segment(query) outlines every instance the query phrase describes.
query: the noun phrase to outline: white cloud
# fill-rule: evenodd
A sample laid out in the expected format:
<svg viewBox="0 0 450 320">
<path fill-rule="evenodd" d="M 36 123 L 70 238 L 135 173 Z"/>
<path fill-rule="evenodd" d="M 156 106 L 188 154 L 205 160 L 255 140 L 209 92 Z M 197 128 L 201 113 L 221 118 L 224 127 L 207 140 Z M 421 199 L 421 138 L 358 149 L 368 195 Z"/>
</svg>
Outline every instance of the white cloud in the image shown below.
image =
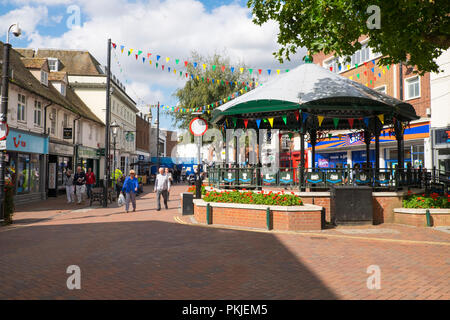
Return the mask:
<svg viewBox="0 0 450 320">
<path fill-rule="evenodd" d="M 48 9 L 44 6 L 33 7 L 25 6 L 18 9 L 12 10 L 5 14 L 0 17 L 0 36 L 4 37 L 9 26 L 15 23 L 19 22 L 19 25 L 22 30 L 24 37 L 29 37 L 36 31 L 36 27 L 41 23 L 45 23 L 48 18 Z"/>
<path fill-rule="evenodd" d="M 235 62 L 243 61 L 249 66 L 255 68 L 254 75 L 258 68 L 286 69 L 298 65 L 304 52 L 293 57 L 296 61 L 288 63 L 281 67 L 271 54 L 278 49 L 277 40 L 278 26 L 273 22 L 260 26 L 253 24 L 250 10 L 237 4 L 223 5 L 208 12 L 202 3 L 196 0 L 153 0 L 130 3 L 125 0 L 80 0 L 75 3 L 81 8 L 82 25 L 66 32 L 60 36 L 54 37 L 33 32 L 30 36 L 30 48 L 56 48 L 87 49 L 103 64 L 106 60 L 106 43 L 108 36 L 117 44 L 143 51 L 145 55 L 149 52 L 161 55 L 161 64 L 165 64 L 165 56 L 171 57 L 170 65 L 172 69 L 181 70 L 175 64 L 175 58 L 180 59 L 180 64 L 184 67 L 183 62 L 194 50 L 206 56 L 217 52 L 226 54 Z M 124 72 L 120 72 L 113 55 L 112 62 L 114 74 L 124 82 L 128 78 L 127 92 L 134 97 L 133 90 L 150 101 L 173 102 L 174 98 L 166 92 L 173 92 L 184 85 L 185 79 L 154 67 L 154 62 L 151 67 L 146 60 L 144 65 L 141 60 L 120 53 L 120 47 L 116 51 Z M 46 4 L 59 3 L 69 3 L 63 0 L 44 0 Z M 35 17 L 35 23 L 29 27 L 32 33 L 40 20 Z M 23 3 L 34 3 L 37 1 L 14 0 Z"/>
</svg>

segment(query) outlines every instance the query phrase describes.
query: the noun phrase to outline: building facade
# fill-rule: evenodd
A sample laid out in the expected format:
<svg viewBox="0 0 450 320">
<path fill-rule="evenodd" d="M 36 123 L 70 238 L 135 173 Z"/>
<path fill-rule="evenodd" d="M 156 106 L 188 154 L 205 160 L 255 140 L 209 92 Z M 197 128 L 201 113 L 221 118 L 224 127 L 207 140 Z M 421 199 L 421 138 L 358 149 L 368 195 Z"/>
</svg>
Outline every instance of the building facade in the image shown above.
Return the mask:
<svg viewBox="0 0 450 320">
<path fill-rule="evenodd" d="M 380 92 L 411 104 L 421 118 L 416 121 L 411 122 L 405 131 L 405 167 L 410 166 L 415 168 L 424 167 L 432 169 L 430 129 L 431 102 L 430 87 L 430 72 L 422 76 L 415 73 L 416 69 L 402 64 L 386 66 L 379 66 L 378 62 L 382 55 L 371 50 L 367 45 L 367 37 L 360 37 L 360 42 L 363 47 L 350 57 L 350 61 L 346 61 L 346 57 L 336 57 L 332 54 L 326 54 L 320 53 L 313 56 L 313 62 L 322 66 L 327 69 Z M 315 159 L 311 159 L 311 151 L 308 156 L 310 166 L 315 162 L 316 167 L 334 167 L 347 164 L 353 166 L 358 163 L 365 163 L 367 158 L 364 141 L 362 141 L 357 133 L 349 131 L 334 131 L 331 136 L 326 137 L 316 145 L 316 154 Z M 392 128 L 384 127 L 380 137 L 380 168 L 394 168 L 397 164 L 397 147 Z M 375 161 L 374 139 L 372 140 L 369 159 L 373 166 Z"/>
</svg>

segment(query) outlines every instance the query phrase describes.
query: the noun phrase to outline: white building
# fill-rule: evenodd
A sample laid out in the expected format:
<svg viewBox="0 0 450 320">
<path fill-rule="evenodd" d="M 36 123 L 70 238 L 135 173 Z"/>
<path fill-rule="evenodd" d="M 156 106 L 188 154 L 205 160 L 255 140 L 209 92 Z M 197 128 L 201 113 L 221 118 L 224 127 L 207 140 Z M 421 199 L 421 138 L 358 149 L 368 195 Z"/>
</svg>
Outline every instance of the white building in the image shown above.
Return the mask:
<svg viewBox="0 0 450 320">
<path fill-rule="evenodd" d="M 438 73 L 431 73 L 430 76 L 431 102 L 431 135 L 433 148 L 432 151 L 433 166 L 442 171 L 450 171 L 450 50 L 446 50 L 436 61 L 442 72 Z"/>
</svg>

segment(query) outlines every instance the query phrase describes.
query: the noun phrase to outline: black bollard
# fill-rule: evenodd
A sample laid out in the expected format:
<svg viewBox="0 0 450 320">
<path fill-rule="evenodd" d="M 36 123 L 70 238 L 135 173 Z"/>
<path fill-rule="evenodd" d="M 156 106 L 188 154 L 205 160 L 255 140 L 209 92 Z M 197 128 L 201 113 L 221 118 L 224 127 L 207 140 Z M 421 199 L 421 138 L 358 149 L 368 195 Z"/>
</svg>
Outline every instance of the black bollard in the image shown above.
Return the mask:
<svg viewBox="0 0 450 320">
<path fill-rule="evenodd" d="M 195 176 L 196 195 L 196 199 L 201 199 L 201 195 L 202 179 L 199 170 L 197 170 Z"/>
</svg>

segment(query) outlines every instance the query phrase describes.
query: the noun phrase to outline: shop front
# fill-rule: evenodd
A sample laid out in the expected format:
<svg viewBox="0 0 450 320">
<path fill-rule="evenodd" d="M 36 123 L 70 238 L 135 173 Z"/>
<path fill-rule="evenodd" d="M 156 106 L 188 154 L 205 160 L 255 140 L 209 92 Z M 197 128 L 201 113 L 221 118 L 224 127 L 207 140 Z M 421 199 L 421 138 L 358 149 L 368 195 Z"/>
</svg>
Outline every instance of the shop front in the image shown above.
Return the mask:
<svg viewBox="0 0 450 320">
<path fill-rule="evenodd" d="M 77 151 L 77 166 L 81 166 L 86 173 L 89 167 L 94 173 L 96 177 L 96 186 L 100 186 L 100 178 L 99 180 L 100 174 L 100 154 L 97 149 L 84 146 L 78 146 Z"/>
<path fill-rule="evenodd" d="M 321 168 L 345 168 L 347 163 L 347 152 L 331 152 L 329 153 L 318 153 L 315 155 L 315 159 L 316 167 Z"/>
<path fill-rule="evenodd" d="M 14 186 L 15 200 L 15 204 L 45 199 L 45 181 L 46 177 L 45 170 L 46 156 L 48 153 L 49 143 L 48 138 L 41 135 L 27 132 L 16 129 L 10 129 L 9 134 L 6 140 L 6 167 L 5 178 L 10 180 Z"/>
<path fill-rule="evenodd" d="M 433 155 L 434 161 L 434 165 L 439 171 L 444 172 L 450 172 L 450 127 L 445 128 L 440 128 L 434 129 L 434 146 L 433 150 L 434 156 Z"/>
<path fill-rule="evenodd" d="M 58 193 L 65 192 L 65 188 L 63 184 L 63 177 L 68 169 L 73 169 L 73 154 L 74 150 L 73 145 L 66 143 L 62 143 L 50 141 L 49 147 L 48 168 L 49 175 L 48 180 L 48 196 L 52 197 L 57 196 Z"/>
</svg>

